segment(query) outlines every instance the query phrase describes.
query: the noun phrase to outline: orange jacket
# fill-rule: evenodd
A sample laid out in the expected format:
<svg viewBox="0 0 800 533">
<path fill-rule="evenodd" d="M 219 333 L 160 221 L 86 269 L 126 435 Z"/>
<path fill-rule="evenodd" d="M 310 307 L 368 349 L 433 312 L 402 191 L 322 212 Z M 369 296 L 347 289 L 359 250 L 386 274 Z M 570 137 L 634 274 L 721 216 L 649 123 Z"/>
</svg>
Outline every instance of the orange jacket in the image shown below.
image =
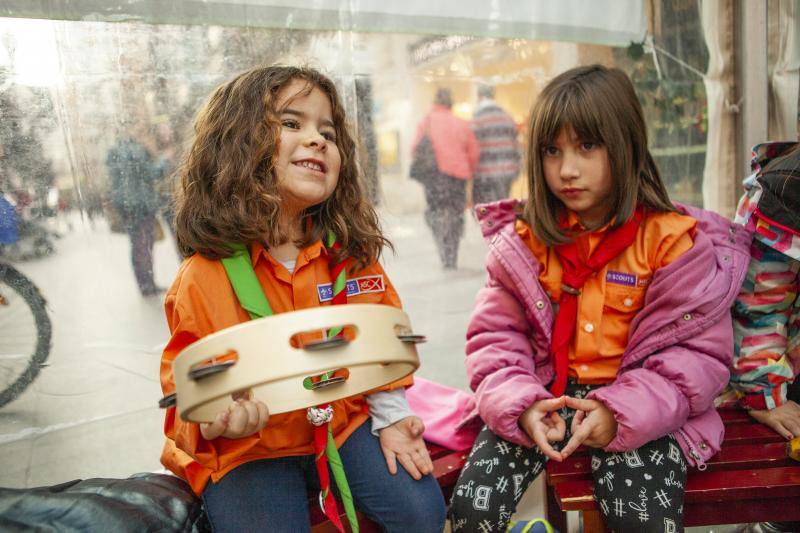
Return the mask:
<svg viewBox="0 0 800 533">
<path fill-rule="evenodd" d="M 578 297 L 578 311 L 575 335 L 570 346 L 568 373 L 582 383 L 608 383 L 615 379 L 622 355 L 627 345 L 629 329 L 634 316 L 643 308 L 646 290 L 654 271 L 666 266 L 692 247 L 696 219 L 676 213 L 660 213 L 648 212 L 636 236 L 634 243 L 606 265 L 597 275 L 588 279 Z M 554 303 L 559 301 L 561 294 L 562 266 L 554 249 L 540 242 L 525 222 L 517 221 L 517 232 L 542 266 L 538 279 Z M 607 227 L 588 234 L 582 234 L 577 237 L 577 243 L 581 254 L 585 257 L 592 253 L 602 239 Z M 572 230 L 580 231 L 579 220 L 570 212 L 568 221 Z"/>
<path fill-rule="evenodd" d="M 271 416 L 266 426 L 258 434 L 239 439 L 217 438 L 209 442 L 201 437 L 198 424 L 181 421 L 174 407 L 166 411 L 164 431 L 167 437 L 160 460 L 170 470 L 187 481 L 199 496 L 209 479 L 216 481 L 238 465 L 260 459 L 313 454 L 312 429 L 303 410 Z M 239 304 L 221 261 L 208 259 L 196 254 L 184 261 L 173 284 L 166 295 L 165 306 L 171 337 L 163 352 L 160 371 L 161 384 L 165 395 L 174 392 L 172 362 L 181 350 L 206 335 L 249 320 L 249 315 Z M 331 283 L 328 262 L 328 252 L 319 241 L 300 251 L 293 275 L 270 256 L 260 244 L 251 246 L 251 259 L 257 276 L 274 312 L 278 313 L 330 304 L 320 301 L 318 286 Z M 369 277 L 360 286 L 360 293 L 348 296 L 348 302 L 383 304 L 400 307 L 399 297 L 378 263 L 351 274 L 352 260 L 347 260 L 348 279 Z M 332 430 L 337 447 L 341 445 L 351 433 L 369 418 L 368 407 L 362 394 L 333 402 L 334 412 Z M 413 380 L 409 377 L 381 389 L 385 390 L 410 385 Z"/>
</svg>

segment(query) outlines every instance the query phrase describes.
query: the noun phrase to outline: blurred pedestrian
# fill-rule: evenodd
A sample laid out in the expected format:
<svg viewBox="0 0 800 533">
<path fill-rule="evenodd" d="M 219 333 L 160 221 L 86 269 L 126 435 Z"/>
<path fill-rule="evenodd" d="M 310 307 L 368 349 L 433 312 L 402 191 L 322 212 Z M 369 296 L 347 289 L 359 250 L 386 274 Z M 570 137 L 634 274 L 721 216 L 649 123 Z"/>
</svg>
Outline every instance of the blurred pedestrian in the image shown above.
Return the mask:
<svg viewBox="0 0 800 533">
<path fill-rule="evenodd" d="M 494 98 L 494 88 L 488 85 L 482 84 L 477 89 L 478 101 L 472 123 L 472 127 L 478 143 L 480 155 L 473 182 L 473 200 L 475 204 L 493 202 L 508 197 L 511 185 L 519 174 L 521 157 L 517 135 L 516 123 L 510 115 L 498 105 Z"/>
<path fill-rule="evenodd" d="M 147 147 L 146 130 L 139 119 L 132 122 L 122 122 L 117 142 L 109 149 L 106 160 L 111 186 L 110 196 L 112 205 L 130 238 L 132 264 L 138 287 L 143 296 L 150 296 L 158 294 L 164 290 L 155 284 L 153 272 L 153 248 L 156 236 L 157 214 L 159 207 L 159 202 L 156 185 L 163 172 L 163 168 L 154 158 L 151 152 Z"/>
<path fill-rule="evenodd" d="M 426 202 L 425 221 L 432 231 L 444 270 L 453 270 L 457 268 L 458 248 L 463 231 L 464 222 L 463 213 L 466 207 L 466 184 L 472 177 L 479 158 L 477 141 L 469 123 L 452 114 L 452 95 L 449 89 L 440 88 L 437 92 L 431 109 L 419 124 L 412 147 L 412 174 L 422 159 L 431 159 L 422 175 L 414 176 L 424 185 Z M 432 153 L 433 157 L 425 157 L 425 153 Z"/>
</svg>

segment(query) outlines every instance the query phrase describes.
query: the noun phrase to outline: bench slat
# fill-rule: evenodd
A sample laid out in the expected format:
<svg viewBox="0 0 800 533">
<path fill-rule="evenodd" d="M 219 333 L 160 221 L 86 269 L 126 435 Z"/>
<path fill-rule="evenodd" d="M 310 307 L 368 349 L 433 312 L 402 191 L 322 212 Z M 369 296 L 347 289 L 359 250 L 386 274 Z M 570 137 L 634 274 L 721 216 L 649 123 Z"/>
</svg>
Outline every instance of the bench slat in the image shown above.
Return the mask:
<svg viewBox="0 0 800 533">
<path fill-rule="evenodd" d="M 725 427 L 725 435 L 722 447 L 746 443 L 753 443 L 786 442 L 784 438 L 771 429 L 757 422 L 752 424 L 733 424 Z"/>
<path fill-rule="evenodd" d="M 778 520 L 783 521 L 800 521 L 800 498 L 786 498 L 782 499 L 757 500 L 713 502 L 686 503 L 684 507 L 684 525 L 688 527 L 716 524 L 745 523 L 772 521 Z"/>
<path fill-rule="evenodd" d="M 708 471 L 760 468 L 771 468 L 781 466 L 791 466 L 796 463 L 787 456 L 784 442 L 763 444 L 742 444 L 734 445 L 724 448 L 707 463 Z M 554 462 L 548 463 L 548 483 L 555 486 L 561 482 L 591 475 L 590 457 L 585 455 L 580 457 L 570 457 L 561 463 Z"/>
<path fill-rule="evenodd" d="M 718 412 L 726 426 L 737 423 L 752 423 L 754 420 L 747 412 L 741 409 L 718 409 Z"/>
<path fill-rule="evenodd" d="M 774 468 L 712 472 L 705 472 L 699 475 L 691 476 L 687 481 L 686 494 L 685 499 L 687 503 L 746 500 L 756 496 L 761 500 L 775 499 L 778 505 L 782 498 L 800 498 L 800 466 Z M 592 486 L 593 482 L 589 478 L 561 483 L 555 487 L 555 495 L 559 502 L 562 510 L 590 510 L 596 508 Z"/>
</svg>

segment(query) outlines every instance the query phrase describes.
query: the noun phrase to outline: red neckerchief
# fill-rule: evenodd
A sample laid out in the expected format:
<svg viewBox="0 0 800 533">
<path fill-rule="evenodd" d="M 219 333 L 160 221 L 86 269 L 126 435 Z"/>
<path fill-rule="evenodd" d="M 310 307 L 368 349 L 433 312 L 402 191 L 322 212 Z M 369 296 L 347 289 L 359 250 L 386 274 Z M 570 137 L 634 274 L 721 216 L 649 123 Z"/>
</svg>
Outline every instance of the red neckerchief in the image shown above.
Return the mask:
<svg viewBox="0 0 800 533">
<path fill-rule="evenodd" d="M 601 269 L 633 243 L 645 211 L 638 205 L 634 215 L 620 227 L 606 232 L 592 254 L 584 262 L 580 255 L 575 240 L 565 244 L 555 246 L 555 251 L 563 268 L 559 306 L 554 326 L 551 342 L 551 356 L 555 372 L 555 378 L 550 392 L 557 397 L 562 396 L 566 388 L 569 346 L 574 333 L 577 319 L 577 298 L 586 280 Z M 566 225 L 566 216 L 562 222 L 562 227 Z"/>
</svg>

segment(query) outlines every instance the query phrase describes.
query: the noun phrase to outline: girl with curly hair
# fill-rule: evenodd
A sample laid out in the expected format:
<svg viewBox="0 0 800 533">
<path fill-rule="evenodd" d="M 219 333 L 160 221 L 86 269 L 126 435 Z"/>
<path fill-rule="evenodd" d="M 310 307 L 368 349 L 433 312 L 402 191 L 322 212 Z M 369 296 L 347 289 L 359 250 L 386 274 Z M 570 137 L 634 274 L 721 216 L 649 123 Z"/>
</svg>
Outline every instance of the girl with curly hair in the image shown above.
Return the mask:
<svg viewBox="0 0 800 533">
<path fill-rule="evenodd" d="M 363 192 L 355 160 L 356 146 L 345 125 L 345 113 L 333 81 L 313 69 L 282 66 L 253 68 L 217 88 L 196 118 L 194 139 L 181 168 L 176 214 L 176 235 L 185 259 L 164 302 L 171 335 L 161 361 L 161 382 L 165 395 L 174 391 L 172 362 L 182 349 L 200 338 L 252 318 L 238 300 L 224 262 L 237 255 L 251 266 L 274 313 L 340 303 L 330 297 L 332 281 L 344 267 L 347 289 L 337 293 L 350 303 L 374 303 L 400 306 L 400 300 L 378 261 L 382 247 L 389 244 Z M 163 465 L 187 481 L 202 498 L 214 531 L 309 531 L 308 489 L 316 488 L 314 432 L 303 410 L 269 416 L 266 404 L 244 395 L 237 398 L 209 424 L 197 424 L 181 420 L 172 407 L 166 413 Z M 334 411 L 327 425 L 340 457 L 355 507 L 389 531 L 442 531 L 445 507 L 422 436 L 423 424 L 409 409 L 403 391 L 410 377 L 367 395 L 360 394 L 330 403 Z M 320 499 L 326 514 L 338 523 L 334 501 L 326 489 Z"/>
</svg>

